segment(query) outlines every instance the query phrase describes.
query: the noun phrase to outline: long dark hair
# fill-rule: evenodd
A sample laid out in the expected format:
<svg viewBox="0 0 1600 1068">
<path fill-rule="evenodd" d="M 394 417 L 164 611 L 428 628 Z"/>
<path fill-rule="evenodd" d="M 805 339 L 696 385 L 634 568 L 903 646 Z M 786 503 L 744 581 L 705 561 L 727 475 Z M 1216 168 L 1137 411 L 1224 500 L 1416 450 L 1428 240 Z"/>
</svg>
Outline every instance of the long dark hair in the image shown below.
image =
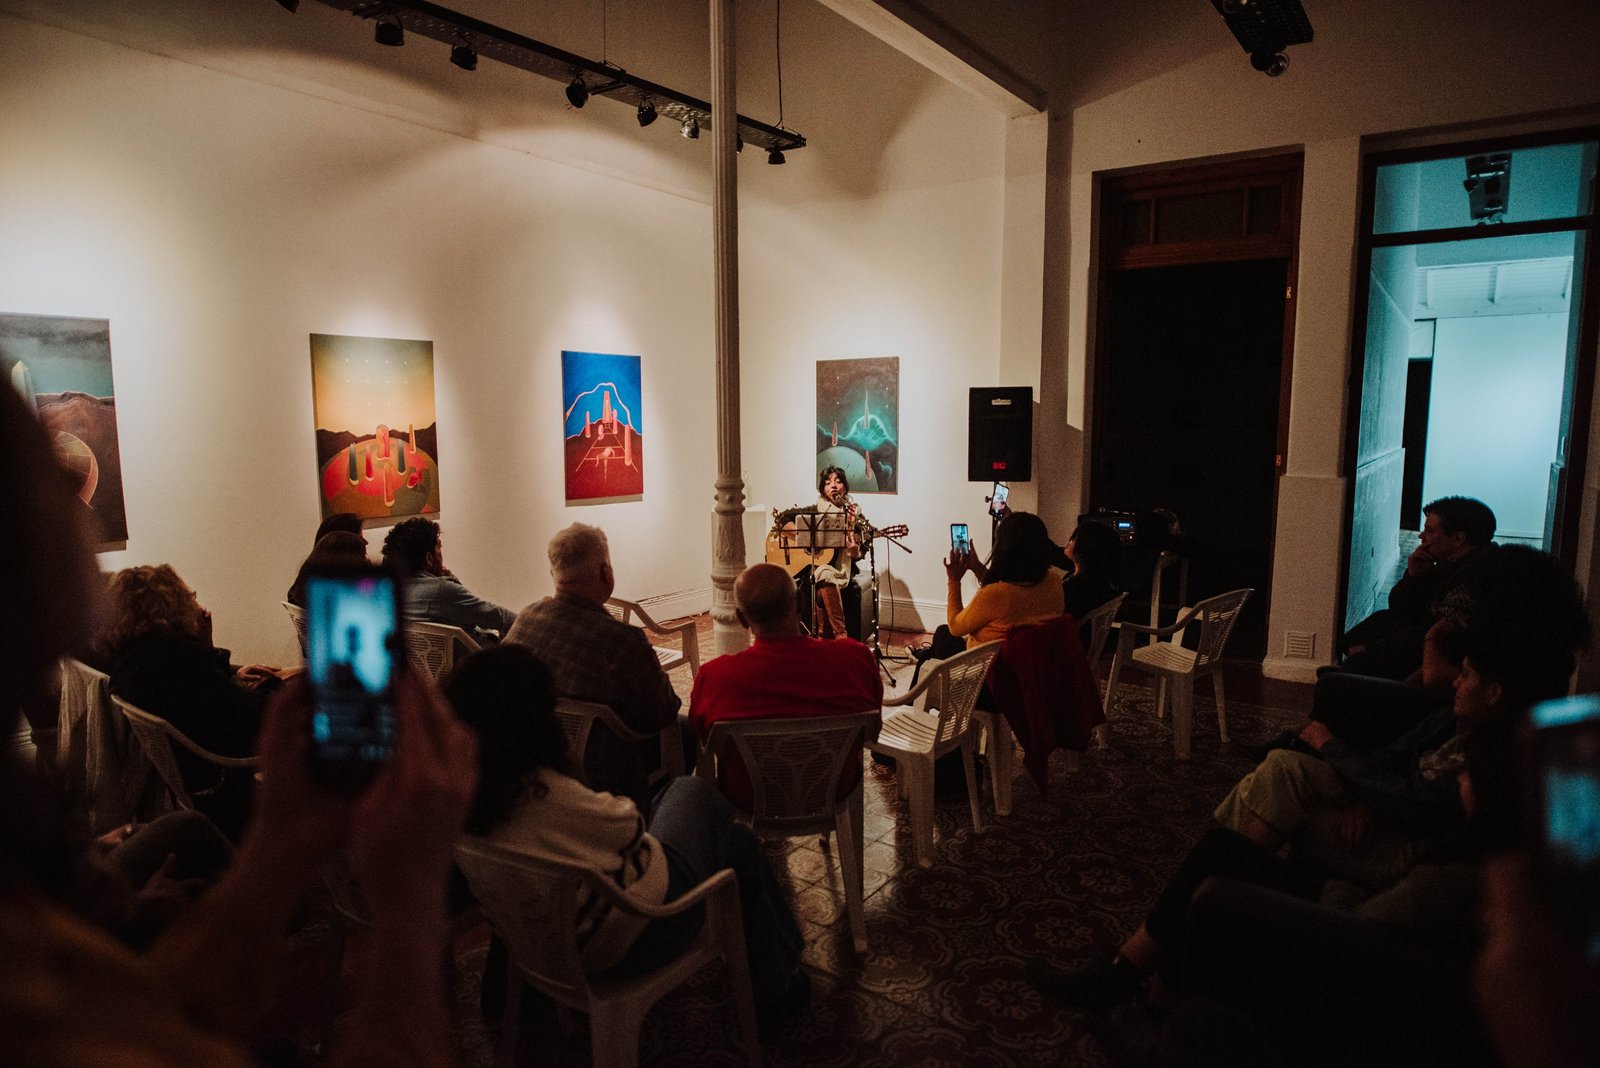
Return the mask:
<svg viewBox="0 0 1600 1068">
<path fill-rule="evenodd" d="M 479 742 L 479 783 L 467 827 L 473 833 L 485 833 L 504 820 L 523 800 L 544 796 L 541 785 L 528 781 L 539 768 L 566 769 L 569 744 L 554 711 L 556 696 L 553 680 L 547 668 L 527 647 L 503 643 L 477 652 L 464 659 L 444 682 L 443 691 L 459 718 L 476 732 Z"/>
<path fill-rule="evenodd" d="M 1011 512 L 999 523 L 985 583 L 1006 582 L 1030 586 L 1043 579 L 1049 570 L 1054 548 L 1044 522 L 1035 514 L 1024 512 Z"/>
<path fill-rule="evenodd" d="M 1072 538 L 1076 568 L 1073 576 L 1102 580 L 1115 587 L 1120 573 L 1120 539 L 1109 526 L 1098 522 L 1086 521 L 1080 523 L 1074 531 Z"/>
<path fill-rule="evenodd" d="M 845 493 L 849 493 L 850 487 L 848 477 L 843 469 L 837 466 L 828 466 L 820 471 L 818 477 L 818 490 L 819 496 L 823 495 L 826 482 L 831 475 L 837 475 Z"/>
</svg>

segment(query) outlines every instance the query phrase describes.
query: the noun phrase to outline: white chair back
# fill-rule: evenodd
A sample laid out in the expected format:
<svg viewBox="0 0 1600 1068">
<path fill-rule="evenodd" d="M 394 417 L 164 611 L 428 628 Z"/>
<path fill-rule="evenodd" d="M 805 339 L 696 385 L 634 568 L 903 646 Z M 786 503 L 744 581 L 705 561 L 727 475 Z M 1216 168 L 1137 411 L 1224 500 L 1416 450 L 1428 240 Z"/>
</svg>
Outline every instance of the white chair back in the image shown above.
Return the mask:
<svg viewBox="0 0 1600 1068">
<path fill-rule="evenodd" d="M 1079 622 L 1080 629 L 1086 626 L 1090 628 L 1090 639 L 1085 653 L 1091 669 L 1095 669 L 1102 658 L 1109 639 L 1116 616 L 1127 596 L 1125 592 L 1104 603 L 1085 615 Z"/>
<path fill-rule="evenodd" d="M 479 650 L 480 644 L 461 627 L 408 619 L 403 627 L 408 654 L 414 664 L 436 681 L 453 670 L 458 645 L 468 653 Z"/>
<path fill-rule="evenodd" d="M 174 807 L 191 811 L 195 807 L 191 795 L 183 781 L 182 774 L 171 744 L 173 740 L 203 761 L 225 768 L 255 768 L 258 762 L 256 757 L 235 758 L 218 755 L 196 744 L 165 719 L 142 710 L 120 697 L 113 695 L 111 699 L 131 727 L 151 765 L 166 786 Z"/>
<path fill-rule="evenodd" d="M 712 779 L 715 764 L 737 751 L 750 777 L 753 798 L 752 827 L 758 834 L 793 835 L 832 831 L 837 810 L 848 800 L 838 797 L 838 785 L 850 760 L 860 764 L 864 748 L 877 734 L 882 713 L 878 710 L 833 716 L 724 720 L 713 725 L 695 773 Z"/>
</svg>

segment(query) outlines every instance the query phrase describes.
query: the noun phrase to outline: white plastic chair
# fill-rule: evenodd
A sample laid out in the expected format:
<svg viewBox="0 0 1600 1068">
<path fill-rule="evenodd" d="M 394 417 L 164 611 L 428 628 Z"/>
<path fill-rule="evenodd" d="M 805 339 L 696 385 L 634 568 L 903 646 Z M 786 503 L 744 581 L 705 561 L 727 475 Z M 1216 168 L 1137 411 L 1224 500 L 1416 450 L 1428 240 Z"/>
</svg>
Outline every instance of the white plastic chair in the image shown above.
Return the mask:
<svg viewBox="0 0 1600 1068">
<path fill-rule="evenodd" d="M 139 743 L 128 722 L 113 705 L 107 675 L 78 660 L 64 657 L 60 662 L 61 684 L 57 726 L 56 766 L 68 796 L 81 797 L 88 816 L 90 832 L 97 835 L 138 817 L 142 806 L 155 786 L 153 768 L 142 758 Z"/>
<path fill-rule="evenodd" d="M 448 674 L 454 666 L 458 645 L 468 653 L 478 651 L 481 645 L 462 628 L 451 625 L 412 620 L 406 620 L 404 627 L 405 640 L 409 657 L 415 665 L 436 680 Z"/>
<path fill-rule="evenodd" d="M 238 758 L 218 755 L 196 744 L 165 719 L 140 709 L 118 696 L 112 695 L 111 699 L 131 726 L 143 749 L 146 757 L 166 786 L 173 803 L 178 809 L 195 810 L 193 800 L 183 781 L 181 772 L 171 746 L 173 740 L 205 762 L 224 768 L 255 768 L 259 762 L 255 756 Z"/>
<path fill-rule="evenodd" d="M 307 617 L 304 609 L 287 601 L 281 601 L 281 605 L 290 616 L 302 656 L 308 655 L 307 635 Z"/>
<path fill-rule="evenodd" d="M 651 734 L 641 733 L 626 725 L 608 705 L 568 698 L 558 698 L 554 711 L 568 739 L 569 750 L 580 773 L 579 778 L 587 787 L 596 788 L 590 781 L 590 769 L 582 766 L 591 735 L 597 725 L 627 744 L 640 745 L 657 741 L 661 751 L 661 768 L 652 778 L 652 782 L 664 776 L 684 775 L 685 771 L 680 729 L 676 721 Z"/>
<path fill-rule="evenodd" d="M 882 726 L 878 737 L 868 748 L 895 761 L 900 794 L 909 801 L 918 865 L 927 868 L 932 866 L 932 819 L 935 759 L 949 752 L 961 749 L 974 831 L 982 831 L 974 763 L 976 739 L 971 713 L 1001 642 L 988 642 L 944 661 L 929 661 L 924 667 L 931 668 L 909 692 L 884 704 Z"/>
<path fill-rule="evenodd" d="M 1182 611 L 1171 626 L 1156 628 L 1124 621 L 1119 623 L 1118 645 L 1107 681 L 1105 703 L 1108 719 L 1121 672 L 1129 668 L 1158 676 L 1156 714 L 1163 717 L 1171 704 L 1174 753 L 1177 760 L 1189 759 L 1195 681 L 1208 675 L 1213 679 L 1220 739 L 1228 742 L 1223 676 L 1219 669 L 1221 656 L 1228 637 L 1252 589 L 1239 589 L 1210 598 Z M 1201 626 L 1197 649 L 1188 649 L 1181 644 L 1185 630 L 1196 621 Z M 1139 635 L 1151 635 L 1152 644 L 1135 647 Z"/>
<path fill-rule="evenodd" d="M 1086 651 L 1086 657 L 1092 669 L 1097 669 L 1111 634 L 1116 616 L 1127 596 L 1125 591 L 1096 608 L 1079 619 L 1080 632 L 1084 627 L 1090 627 L 1090 638 Z"/>
<path fill-rule="evenodd" d="M 852 760 L 859 769 L 865 744 L 879 731 L 880 711 L 827 716 L 726 720 L 713 724 L 698 762 L 695 774 L 716 783 L 716 764 L 735 751 L 741 758 L 752 786 L 753 808 L 747 815 L 752 829 L 757 835 L 789 837 L 836 832 L 841 876 L 855 950 L 865 954 L 868 945 L 864 921 L 864 863 L 863 786 L 859 779 L 850 794 L 838 797 L 838 783 Z"/>
<path fill-rule="evenodd" d="M 640 1026 L 651 1005 L 719 957 L 727 964 L 742 1052 L 753 1066 L 761 1063 L 736 876 L 731 869 L 723 869 L 670 903 L 654 907 L 634 902 L 603 872 L 519 853 L 479 838 L 467 838 L 455 848 L 458 863 L 491 925 L 509 949 L 507 997 L 497 1064 L 512 1064 L 518 1043 L 521 983 L 528 983 L 558 1003 L 589 1014 L 594 1064 L 599 1068 L 628 1068 L 637 1064 Z M 702 931 L 682 956 L 650 974 L 628 978 L 591 976 L 583 968 L 576 937 L 580 895 L 584 892 L 625 914 L 647 918 L 674 916 L 704 902 L 707 911 Z"/>
<path fill-rule="evenodd" d="M 622 622 L 632 624 L 636 618 L 639 624 L 647 633 L 670 637 L 677 636 L 680 640 L 680 649 L 674 649 L 668 646 L 652 645 L 663 671 L 670 671 L 685 665 L 689 667 L 691 678 L 697 675 L 700 665 L 700 656 L 695 622 L 691 620 L 677 626 L 667 627 L 656 623 L 639 604 L 613 597 L 607 599 L 605 607 L 612 616 Z"/>
<path fill-rule="evenodd" d="M 1125 591 L 1086 614 L 1079 622 L 1080 630 L 1086 626 L 1090 628 L 1090 640 L 1085 653 L 1091 669 L 1097 672 L 1111 633 L 1116 628 L 1115 623 L 1116 616 L 1127 596 Z M 1093 745 L 1102 748 L 1107 744 L 1108 724 L 1103 723 L 1093 732 Z M 1103 695 L 1104 709 L 1109 717 L 1109 700 Z"/>
</svg>

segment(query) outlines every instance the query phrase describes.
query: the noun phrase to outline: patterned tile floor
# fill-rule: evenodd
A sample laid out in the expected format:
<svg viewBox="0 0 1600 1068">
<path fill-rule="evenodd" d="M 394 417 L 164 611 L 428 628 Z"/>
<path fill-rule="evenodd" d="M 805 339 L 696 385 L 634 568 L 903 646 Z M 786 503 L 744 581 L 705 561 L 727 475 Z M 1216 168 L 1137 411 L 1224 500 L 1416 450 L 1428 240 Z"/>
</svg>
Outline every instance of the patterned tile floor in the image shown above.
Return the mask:
<svg viewBox="0 0 1600 1068">
<path fill-rule="evenodd" d="M 809 1008 L 794 1015 L 765 1049 L 772 1065 L 1110 1065 L 1138 1063 L 1151 1044 L 1154 1023 L 1131 1009 L 1112 1026 L 1043 1003 L 1022 977 L 1023 960 L 1036 954 L 1070 966 L 1117 942 L 1137 924 L 1185 850 L 1207 828 L 1213 806 L 1251 765 L 1236 746 L 1220 744 L 1208 685 L 1197 699 L 1192 760 L 1173 760 L 1168 725 L 1150 715 L 1151 691 L 1129 689 L 1112 711 L 1109 745 L 1088 754 L 1074 772 L 1061 752 L 1052 760 L 1052 783 L 1042 795 L 1026 776 L 1017 779 L 1013 814 L 994 821 L 985 778 L 984 831 L 973 833 L 964 792 L 939 797 L 936 809 L 936 867 L 922 871 L 913 861 L 908 812 L 895 795 L 893 768 L 865 763 L 865 909 L 870 948 L 864 956 L 854 953 L 844 912 L 839 870 L 833 852 L 816 837 L 769 843 L 769 856 L 794 893 L 794 908 L 807 938 L 804 961 L 815 990 Z M 725 981 L 710 970 L 652 1010 L 641 1037 L 641 1064 L 700 1068 L 741 1063 L 729 1040 Z M 1236 741 L 1257 742 L 1303 717 L 1311 687 L 1265 682 L 1244 665 L 1230 674 L 1229 731 Z M 465 1064 L 492 1064 L 492 1043 L 480 1025 L 476 1006 L 483 937 L 458 942 L 459 1038 Z M 522 1054 L 522 1064 L 587 1064 L 587 1027 L 581 1017 L 570 1035 L 551 1029 Z"/>
</svg>

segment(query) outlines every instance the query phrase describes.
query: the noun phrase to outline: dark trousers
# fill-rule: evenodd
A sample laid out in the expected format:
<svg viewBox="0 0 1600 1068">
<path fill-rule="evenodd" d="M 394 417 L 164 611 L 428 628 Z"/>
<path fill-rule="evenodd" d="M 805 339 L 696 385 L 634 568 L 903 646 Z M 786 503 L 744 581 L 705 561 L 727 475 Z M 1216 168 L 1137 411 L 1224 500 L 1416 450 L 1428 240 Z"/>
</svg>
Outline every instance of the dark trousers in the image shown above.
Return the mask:
<svg viewBox="0 0 1600 1068">
<path fill-rule="evenodd" d="M 669 867 L 667 902 L 675 899 L 718 871 L 730 867 L 737 875 L 749 968 L 757 1007 L 775 1004 L 787 988 L 799 963 L 804 940 L 758 841 L 749 828 L 735 821 L 732 807 L 715 787 L 696 776 L 672 778 L 658 795 L 648 831 L 662 844 Z M 704 922 L 703 908 L 696 908 L 677 916 L 651 922 L 614 971 L 621 974 L 642 974 L 672 961 L 693 939 Z"/>
</svg>

